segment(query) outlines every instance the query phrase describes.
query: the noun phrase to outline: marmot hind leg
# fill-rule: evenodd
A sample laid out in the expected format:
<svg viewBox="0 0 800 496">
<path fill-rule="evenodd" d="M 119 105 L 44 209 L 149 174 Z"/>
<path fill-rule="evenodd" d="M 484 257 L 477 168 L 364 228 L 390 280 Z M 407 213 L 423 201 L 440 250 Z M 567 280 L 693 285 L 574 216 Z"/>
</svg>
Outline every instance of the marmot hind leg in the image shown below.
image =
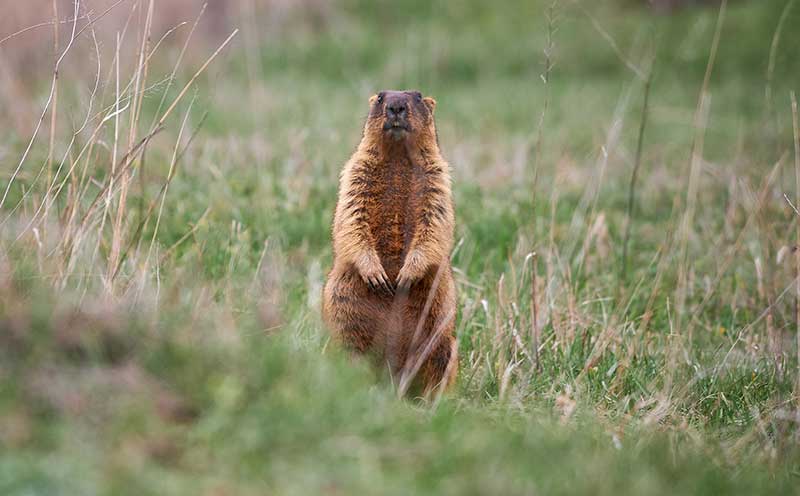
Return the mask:
<svg viewBox="0 0 800 496">
<path fill-rule="evenodd" d="M 412 301 L 405 323 L 407 346 L 404 356 L 404 363 L 401 373 L 401 384 L 406 381 L 412 381 L 409 393 L 413 396 L 421 395 L 428 398 L 442 390 L 447 390 L 455 381 L 458 366 L 457 345 L 454 335 L 455 329 L 455 312 L 450 295 L 445 285 L 442 292 L 435 296 L 428 314 L 425 318 L 425 324 L 421 330 L 422 337 L 415 341 L 412 337 L 416 332 L 418 319 L 417 315 L 424 312 L 422 308 L 426 301 L 419 295 L 427 288 L 417 288 L 418 293 Z M 413 375 L 402 380 L 403 375 Z"/>
<path fill-rule="evenodd" d="M 454 384 L 458 367 L 457 345 L 456 340 L 452 335 L 452 331 L 449 331 L 441 337 L 439 342 L 424 363 L 420 371 L 421 379 L 423 390 L 423 396 L 428 397 L 436 394 L 440 391 L 446 391 Z"/>
<path fill-rule="evenodd" d="M 337 275 L 330 276 L 323 292 L 323 316 L 335 339 L 341 343 L 345 349 L 356 352 L 365 353 L 372 347 L 376 334 L 374 314 L 365 302 L 367 297 L 368 289 L 363 281 L 350 270 Z"/>
<path fill-rule="evenodd" d="M 425 397 L 429 397 L 449 388 L 454 384 L 457 373 L 458 365 L 457 343 L 455 337 L 456 305 L 453 279 L 448 267 L 447 272 L 438 274 L 433 273 L 412 290 L 412 299 L 415 303 L 412 313 L 419 315 L 424 314 L 426 305 L 430 303 L 429 313 L 426 317 L 425 330 L 426 341 L 435 336 L 436 341 L 431 347 L 429 343 L 411 344 L 426 355 L 417 375 L 416 382 L 421 388 Z M 432 296 L 432 301 L 428 301 Z"/>
</svg>

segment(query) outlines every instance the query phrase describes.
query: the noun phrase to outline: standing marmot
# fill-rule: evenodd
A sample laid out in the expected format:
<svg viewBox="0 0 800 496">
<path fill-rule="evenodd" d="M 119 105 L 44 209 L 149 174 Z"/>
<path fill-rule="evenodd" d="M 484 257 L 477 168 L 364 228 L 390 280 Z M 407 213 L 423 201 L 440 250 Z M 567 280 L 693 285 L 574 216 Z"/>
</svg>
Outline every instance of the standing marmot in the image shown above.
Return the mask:
<svg viewBox="0 0 800 496">
<path fill-rule="evenodd" d="M 450 184 L 449 166 L 440 154 L 433 114 L 436 102 L 415 91 L 384 91 L 369 99 L 370 107 L 361 142 L 341 173 L 339 195 L 333 225 L 334 264 L 324 288 L 323 316 L 333 335 L 349 349 L 374 355 L 387 364 L 402 395 L 413 385 L 420 387 L 425 395 L 453 384 L 457 371 L 457 349 L 453 333 L 455 325 L 455 291 L 449 257 L 453 241 L 454 217 Z"/>
</svg>

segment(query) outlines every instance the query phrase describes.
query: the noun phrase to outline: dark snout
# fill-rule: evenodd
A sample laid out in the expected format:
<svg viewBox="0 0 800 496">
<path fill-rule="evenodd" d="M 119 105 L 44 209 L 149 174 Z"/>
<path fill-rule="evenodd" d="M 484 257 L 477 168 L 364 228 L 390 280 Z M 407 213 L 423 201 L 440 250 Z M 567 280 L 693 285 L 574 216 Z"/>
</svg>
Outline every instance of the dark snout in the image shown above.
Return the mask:
<svg viewBox="0 0 800 496">
<path fill-rule="evenodd" d="M 405 94 L 387 96 L 385 106 L 385 119 L 383 127 L 385 131 L 391 131 L 399 136 L 402 132 L 406 132 L 410 131 L 410 126 L 408 118 L 408 104 L 406 95 Z"/>
<path fill-rule="evenodd" d="M 397 119 L 404 119 L 407 113 L 407 109 L 405 101 L 396 101 L 391 103 L 387 104 L 387 117 Z"/>
</svg>

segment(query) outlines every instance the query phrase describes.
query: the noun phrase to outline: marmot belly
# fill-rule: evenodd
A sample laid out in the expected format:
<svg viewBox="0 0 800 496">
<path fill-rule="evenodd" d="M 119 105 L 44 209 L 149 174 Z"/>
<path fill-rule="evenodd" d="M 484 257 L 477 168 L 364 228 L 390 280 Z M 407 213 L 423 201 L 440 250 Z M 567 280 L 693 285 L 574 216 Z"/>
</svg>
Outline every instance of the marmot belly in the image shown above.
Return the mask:
<svg viewBox="0 0 800 496">
<path fill-rule="evenodd" d="M 376 242 L 376 250 L 389 279 L 394 280 L 400 270 L 419 221 L 419 202 L 418 198 L 420 178 L 413 165 L 406 159 L 386 164 L 381 168 L 374 182 L 373 197 L 368 217 L 371 233 Z"/>
</svg>

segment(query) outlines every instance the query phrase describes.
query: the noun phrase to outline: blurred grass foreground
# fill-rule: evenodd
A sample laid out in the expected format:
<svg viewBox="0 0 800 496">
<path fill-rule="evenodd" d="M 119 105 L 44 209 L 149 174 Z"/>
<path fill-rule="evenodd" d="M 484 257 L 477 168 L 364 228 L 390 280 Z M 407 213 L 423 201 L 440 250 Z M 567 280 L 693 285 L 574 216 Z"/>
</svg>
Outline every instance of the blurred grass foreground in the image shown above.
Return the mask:
<svg viewBox="0 0 800 496">
<path fill-rule="evenodd" d="M 4 3 L 0 21 L 0 495 L 310 494 L 800 494 L 800 376 L 798 369 L 800 270 L 800 144 L 796 93 L 800 90 L 800 1 L 498 1 L 216 0 L 35 0 Z M 436 402 L 400 398 L 382 373 L 338 350 L 322 326 L 319 308 L 321 286 L 331 261 L 330 228 L 340 169 L 359 140 L 370 94 L 386 89 L 417 89 L 436 98 L 439 141 L 453 169 L 458 241 L 452 257 L 458 292 L 459 379 L 453 392 Z"/>
</svg>

